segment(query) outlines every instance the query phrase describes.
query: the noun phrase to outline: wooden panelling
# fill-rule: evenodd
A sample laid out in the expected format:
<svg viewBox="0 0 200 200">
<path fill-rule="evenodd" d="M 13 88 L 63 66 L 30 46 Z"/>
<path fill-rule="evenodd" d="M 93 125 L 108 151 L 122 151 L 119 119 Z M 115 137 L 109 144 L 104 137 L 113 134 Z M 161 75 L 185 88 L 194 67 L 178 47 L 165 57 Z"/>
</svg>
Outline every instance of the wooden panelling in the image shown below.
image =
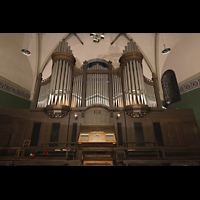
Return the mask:
<svg viewBox="0 0 200 200">
<path fill-rule="evenodd" d="M 36 111 L 19 109 L 17 110 L 0 110 L 0 146 L 21 146 L 25 139 L 31 139 L 32 132 L 34 123 L 41 123 L 41 127 L 38 144 L 40 147 L 45 143 L 49 143 L 51 135 L 52 123 L 60 123 L 60 129 L 58 142 L 72 142 L 73 123 L 77 123 L 77 131 L 76 142 L 80 132 L 102 131 L 109 132 L 114 132 L 118 141 L 118 130 L 117 123 L 121 123 L 122 134 L 123 142 L 136 142 L 134 123 L 142 123 L 144 142 L 155 142 L 155 137 L 153 123 L 160 123 L 163 137 L 164 145 L 168 147 L 193 146 L 200 146 L 200 134 L 192 109 L 167 109 L 163 110 L 155 109 L 151 109 L 150 113 L 145 118 L 132 118 L 124 113 L 123 109 L 117 110 L 115 109 L 111 111 L 102 108 L 97 108 L 101 111 L 98 115 L 94 115 L 94 111 L 96 108 L 87 109 L 84 114 L 84 109 L 80 110 L 71 110 L 66 117 L 59 119 L 54 119 L 47 116 L 42 109 Z M 95 121 L 90 121 L 94 116 L 99 116 L 99 122 L 96 117 Z M 152 146 L 154 143 L 147 143 L 146 146 Z M 75 111 L 79 117 L 75 118 L 74 116 Z M 120 116 L 118 119 L 117 115 L 120 111 Z"/>
</svg>

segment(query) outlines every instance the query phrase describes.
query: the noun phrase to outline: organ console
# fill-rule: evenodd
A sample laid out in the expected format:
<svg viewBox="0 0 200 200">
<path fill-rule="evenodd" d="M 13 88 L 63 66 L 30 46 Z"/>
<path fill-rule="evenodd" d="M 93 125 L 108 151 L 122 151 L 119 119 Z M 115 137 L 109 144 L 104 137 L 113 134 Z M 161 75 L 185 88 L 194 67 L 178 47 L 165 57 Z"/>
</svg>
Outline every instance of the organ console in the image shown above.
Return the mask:
<svg viewBox="0 0 200 200">
<path fill-rule="evenodd" d="M 143 74 L 143 69 L 142 62 L 143 56 L 139 50 L 135 42 L 130 41 L 125 48 L 122 55 L 119 60 L 120 64 L 119 68 L 114 68 L 111 61 L 106 61 L 102 59 L 94 59 L 87 61 L 85 61 L 81 68 L 74 67 L 76 60 L 73 55 L 72 51 L 64 39 L 57 47 L 53 53 L 52 56 L 53 63 L 51 76 L 41 82 L 40 92 L 38 98 L 37 107 L 45 107 L 47 114 L 51 117 L 64 117 L 71 108 L 80 107 L 86 107 L 94 105 L 103 105 L 112 108 L 122 108 L 124 107 L 128 115 L 132 117 L 144 117 L 148 112 L 149 107 L 157 107 L 157 102 L 154 89 L 154 81 L 146 78 Z"/>
</svg>

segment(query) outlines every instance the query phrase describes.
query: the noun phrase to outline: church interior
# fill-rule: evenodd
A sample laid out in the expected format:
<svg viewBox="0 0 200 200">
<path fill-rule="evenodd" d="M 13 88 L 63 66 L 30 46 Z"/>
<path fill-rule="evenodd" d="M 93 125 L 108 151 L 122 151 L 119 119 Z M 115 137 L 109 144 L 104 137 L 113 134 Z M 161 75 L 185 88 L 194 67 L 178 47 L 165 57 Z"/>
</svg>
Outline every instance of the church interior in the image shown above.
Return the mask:
<svg viewBox="0 0 200 200">
<path fill-rule="evenodd" d="M 200 33 L 195 33 L 0 33 L 0 126 L 0 166 L 7 166 L 200 166 L 200 161 L 200 72 L 199 68 L 200 58 Z"/>
</svg>

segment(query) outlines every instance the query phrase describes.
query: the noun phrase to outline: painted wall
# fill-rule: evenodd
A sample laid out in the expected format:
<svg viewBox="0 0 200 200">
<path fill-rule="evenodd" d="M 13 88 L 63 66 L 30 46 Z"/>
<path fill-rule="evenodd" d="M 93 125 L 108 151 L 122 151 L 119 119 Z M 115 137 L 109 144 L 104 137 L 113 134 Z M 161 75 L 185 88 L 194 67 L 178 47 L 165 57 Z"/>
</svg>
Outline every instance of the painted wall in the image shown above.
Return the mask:
<svg viewBox="0 0 200 200">
<path fill-rule="evenodd" d="M 163 74 L 166 70 L 171 69 L 173 69 L 176 74 L 177 82 L 179 83 L 193 76 L 198 73 L 199 73 L 199 69 L 200 57 L 199 58 L 200 52 L 200 47 L 199 49 L 200 43 L 200 34 L 198 33 L 190 33 L 192 34 L 187 33 L 189 34 L 184 34 L 184 37 L 176 43 L 176 45 L 172 47 L 170 46 L 172 49 L 170 53 L 168 54 L 166 59 L 163 65 L 160 70 L 161 74 Z M 165 57 L 165 55 L 162 56 Z"/>
<path fill-rule="evenodd" d="M 168 106 L 168 108 L 178 108 L 189 109 L 193 109 L 194 114 L 196 118 L 197 123 L 200 130 L 200 88 L 198 88 L 196 89 L 191 91 L 183 94 L 181 96 L 181 101 L 174 103 Z"/>
<path fill-rule="evenodd" d="M 0 36 L 0 75 L 10 81 L 24 88 L 29 91 L 31 91 L 33 82 L 33 74 L 30 63 L 27 56 L 26 56 L 21 53 L 23 38 L 24 34 L 16 33 L 17 34 L 11 33 L 1 33 Z M 35 59 L 32 54 L 31 56 L 33 56 L 30 58 Z M 19 38 L 18 39 L 17 41 L 15 37 Z"/>
<path fill-rule="evenodd" d="M 4 91 L 1 91 L 0 89 L 0 109 L 30 109 L 31 103 L 31 101 L 27 100 L 24 99 L 8 93 Z"/>
</svg>

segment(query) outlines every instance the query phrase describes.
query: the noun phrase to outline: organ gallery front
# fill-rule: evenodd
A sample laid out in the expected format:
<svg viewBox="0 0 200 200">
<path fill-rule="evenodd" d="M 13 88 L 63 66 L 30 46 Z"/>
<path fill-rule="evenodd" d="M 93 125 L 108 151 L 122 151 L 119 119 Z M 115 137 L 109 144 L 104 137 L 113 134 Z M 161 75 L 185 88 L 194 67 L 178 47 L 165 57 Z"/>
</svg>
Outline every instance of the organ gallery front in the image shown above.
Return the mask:
<svg viewBox="0 0 200 200">
<path fill-rule="evenodd" d="M 4 157 L 14 157 L 16 163 L 19 158 L 33 165 L 52 165 L 52 160 L 56 166 L 56 159 L 58 165 L 93 165 L 193 165 L 199 165 L 200 139 L 199 130 L 192 110 L 188 109 L 167 109 L 162 107 L 160 97 L 158 86 L 158 79 L 153 72 L 151 80 L 144 76 L 143 71 L 143 56 L 136 43 L 131 40 L 125 47 L 119 60 L 120 64 L 118 68 L 113 68 L 112 61 L 97 58 L 93 58 L 84 62 L 80 68 L 76 68 L 76 60 L 70 47 L 67 42 L 63 39 L 51 55 L 52 63 L 52 69 L 51 76 L 46 79 L 42 80 L 42 74 L 39 73 L 36 84 L 32 109 L 6 110 L 0 110 L 1 124 L 4 130 L 8 130 L 7 126 L 11 127 L 7 133 L 1 136 L 0 145 L 1 149 L 0 164 Z M 28 146 L 24 146 L 24 141 L 28 141 Z M 23 165 L 23 162 L 18 162 L 18 165 Z M 9 166 L 9 158 L 7 162 Z"/>
</svg>

